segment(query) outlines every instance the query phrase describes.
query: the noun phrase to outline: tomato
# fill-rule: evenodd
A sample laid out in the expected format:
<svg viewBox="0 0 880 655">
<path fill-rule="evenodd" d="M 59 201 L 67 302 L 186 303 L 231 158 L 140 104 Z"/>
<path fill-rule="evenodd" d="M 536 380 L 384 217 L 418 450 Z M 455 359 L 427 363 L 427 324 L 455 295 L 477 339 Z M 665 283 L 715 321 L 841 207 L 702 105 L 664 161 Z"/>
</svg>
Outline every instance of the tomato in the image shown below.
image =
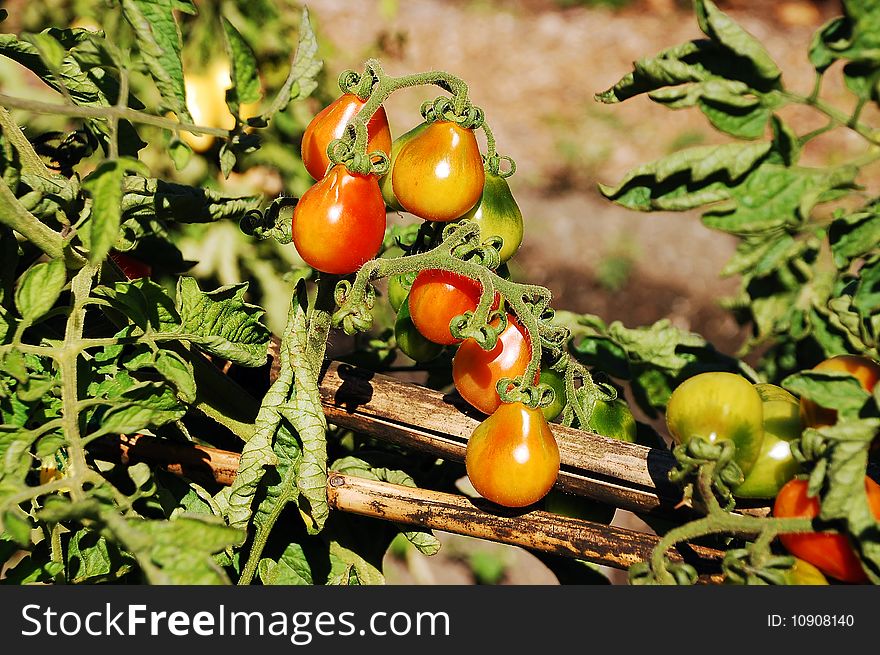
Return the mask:
<svg viewBox="0 0 880 655">
<path fill-rule="evenodd" d="M 352 273 L 377 254 L 382 244 L 386 225 L 386 214 L 376 176 L 352 174 L 343 165 L 337 165 L 323 178 L 306 191 L 295 207 L 292 222 L 293 241 L 299 254 L 306 263 L 323 273 L 340 274 Z"/>
<path fill-rule="evenodd" d="M 527 332 L 513 316 L 508 315 L 508 325 L 501 333 L 493 350 L 486 351 L 473 339 L 466 339 L 460 346 L 453 359 L 452 374 L 455 387 L 464 400 L 480 411 L 489 414 L 495 412 L 502 403 L 495 386 L 500 379 L 520 376 L 525 372 L 531 357 L 531 349 Z M 493 324 L 497 326 L 499 322 L 497 318 Z"/>
<path fill-rule="evenodd" d="M 542 412 L 520 403 L 505 403 L 476 427 L 468 442 L 465 461 L 468 477 L 476 490 L 485 498 L 500 505 L 511 507 L 523 507 L 537 502 L 549 492 L 558 477 L 560 457 L 557 443 Z"/>
<path fill-rule="evenodd" d="M 400 350 L 416 362 L 428 361 L 437 357 L 443 351 L 443 346 L 432 342 L 421 335 L 415 327 L 410 316 L 408 302 L 403 302 L 400 307 L 394 328 L 395 339 Z"/>
<path fill-rule="evenodd" d="M 109 256 L 115 263 L 129 280 L 131 280 L 148 277 L 152 274 L 152 267 L 149 265 L 127 254 L 117 251 L 111 250 Z"/>
<path fill-rule="evenodd" d="M 483 189 L 485 177 L 482 159 L 473 130 L 462 128 L 450 120 L 431 123 L 402 146 L 397 156 L 391 181 L 393 192 L 401 206 L 407 211 L 426 220 L 446 222 L 459 218 L 473 207 L 480 199 Z"/>
<path fill-rule="evenodd" d="M 307 126 L 302 138 L 301 149 L 302 160 L 308 173 L 316 180 L 323 178 L 330 164 L 327 149 L 332 140 L 343 138 L 348 124 L 366 103 L 353 93 L 345 93 L 317 114 Z M 368 152 L 382 151 L 389 155 L 391 151 L 391 135 L 386 113 L 381 105 L 368 122 Z"/>
<path fill-rule="evenodd" d="M 760 395 L 746 379 L 738 375 L 724 372 L 709 372 L 696 375 L 686 380 L 674 390 L 667 405 L 666 422 L 673 439 L 680 444 L 686 444 L 696 437 L 713 443 L 729 441 L 735 445 L 736 451 L 734 458 L 744 475 L 748 475 L 759 455 L 763 439 L 763 409 Z"/>
<path fill-rule="evenodd" d="M 429 123 L 422 123 L 395 139 L 391 147 L 389 167 L 387 173 L 381 177 L 379 182 L 383 197 L 388 207 L 395 211 L 405 211 L 394 194 L 392 181 L 394 168 L 398 155 L 402 147 L 414 137 L 422 132 L 428 127 Z"/>
<path fill-rule="evenodd" d="M 828 585 L 829 583 L 821 571 L 816 567 L 802 559 L 795 558 L 795 564 L 785 574 L 785 580 L 787 585 Z"/>
<path fill-rule="evenodd" d="M 548 512 L 559 515 L 597 523 L 610 524 L 617 509 L 611 505 L 555 490 L 551 490 L 543 499 L 543 509 Z"/>
<path fill-rule="evenodd" d="M 400 275 L 393 275 L 388 278 L 388 296 L 389 302 L 394 311 L 399 312 L 402 306 L 407 300 L 414 278 L 411 274 L 402 274 Z"/>
<path fill-rule="evenodd" d="M 512 194 L 505 178 L 493 173 L 487 173 L 482 194 L 477 205 L 461 218 L 474 221 L 479 225 L 481 232 L 481 240 L 485 241 L 492 237 L 500 237 L 503 241 L 499 252 L 502 263 L 508 261 L 520 247 L 523 237 L 523 216 Z"/>
<path fill-rule="evenodd" d="M 589 427 L 597 433 L 607 437 L 631 443 L 636 442 L 637 430 L 637 425 L 634 417 L 624 399 L 618 397 L 614 401 L 597 400 L 589 420 Z"/>
<path fill-rule="evenodd" d="M 409 310 L 414 324 L 421 334 L 434 343 L 449 345 L 459 342 L 451 334 L 449 327 L 451 320 L 467 311 L 474 311 L 479 303 L 482 288 L 480 283 L 465 276 L 437 269 L 425 269 L 416 276 L 409 293 Z"/>
<path fill-rule="evenodd" d="M 840 534 L 788 533 L 779 535 L 780 541 L 790 553 L 814 565 L 826 575 L 847 582 L 866 582 L 868 579 L 855 552 L 846 535 Z M 807 496 L 808 481 L 794 478 L 783 486 L 776 498 L 773 509 L 773 516 L 786 518 L 793 517 L 813 518 L 818 515 L 820 510 L 819 498 Z M 870 508 L 876 519 L 880 520 L 880 486 L 866 475 L 865 484 Z"/>
<path fill-rule="evenodd" d="M 220 60 L 210 66 L 206 73 L 189 73 L 184 76 L 186 105 L 196 125 L 226 129 L 232 129 L 235 125 L 235 120 L 226 103 L 225 91 L 232 86 L 230 67 L 228 61 Z M 196 152 L 205 152 L 212 146 L 215 136 L 198 134 L 182 131 L 179 137 Z M 241 105 L 239 110 L 240 116 L 244 119 L 258 115 L 260 102 Z"/>
<path fill-rule="evenodd" d="M 755 387 L 762 399 L 764 436 L 760 453 L 756 462 L 743 482 L 736 488 L 735 495 L 742 498 L 774 498 L 785 483 L 791 479 L 799 471 L 799 466 L 791 452 L 789 442 L 800 437 L 802 430 L 798 399 L 782 388 L 771 384 L 756 384 Z"/>
<path fill-rule="evenodd" d="M 548 405 L 541 409 L 548 421 L 552 421 L 559 416 L 564 408 L 566 400 L 565 381 L 563 375 L 550 369 L 546 369 L 541 371 L 539 378 L 539 383 L 550 385 L 554 392 L 554 400 Z"/>
<path fill-rule="evenodd" d="M 866 357 L 853 355 L 840 355 L 826 359 L 811 370 L 847 373 L 857 378 L 863 389 L 870 393 L 880 379 L 880 364 Z M 837 410 L 823 408 L 807 398 L 801 398 L 800 409 L 804 427 L 822 428 L 835 424 L 837 419 Z"/>
</svg>

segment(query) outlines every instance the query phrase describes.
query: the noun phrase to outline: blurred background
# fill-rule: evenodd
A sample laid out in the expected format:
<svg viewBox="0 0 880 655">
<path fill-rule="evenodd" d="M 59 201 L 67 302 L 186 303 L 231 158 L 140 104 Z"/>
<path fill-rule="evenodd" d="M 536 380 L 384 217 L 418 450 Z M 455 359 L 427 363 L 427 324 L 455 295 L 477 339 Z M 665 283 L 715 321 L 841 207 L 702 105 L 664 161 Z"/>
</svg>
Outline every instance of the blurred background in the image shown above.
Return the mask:
<svg viewBox="0 0 880 655">
<path fill-rule="evenodd" d="M 641 214 L 616 207 L 599 195 L 596 183 L 615 183 L 631 168 L 684 147 L 726 141 L 692 110 L 669 111 L 640 96 L 621 105 L 601 105 L 592 98 L 630 71 L 632 61 L 701 35 L 688 0 L 311 0 L 308 4 L 325 64 L 320 87 L 306 102 L 294 103 L 271 124 L 264 148 L 242 160 L 227 180 L 218 172 L 216 143 L 175 171 L 159 141 L 153 155 L 144 154 L 155 175 L 243 194 L 300 195 L 311 183 L 299 159 L 299 137 L 311 117 L 339 93 L 335 79 L 344 68 L 360 70 L 366 57 L 379 57 L 390 75 L 444 68 L 469 82 L 472 101 L 483 108 L 497 139 L 499 152 L 517 160 L 517 174 L 508 180 L 525 216 L 525 241 L 511 267 L 515 276 L 552 289 L 555 308 L 591 313 L 635 327 L 668 317 L 679 327 L 701 333 L 725 353 L 735 354 L 747 334 L 718 303 L 737 288 L 736 279 L 721 279 L 718 274 L 735 249 L 734 238 L 703 228 L 696 213 Z M 234 224 L 187 226 L 178 244 L 198 277 L 225 284 L 250 279 L 255 300 L 267 307 L 270 328 L 280 331 L 293 282 L 304 273 L 293 249 L 244 239 Z M 277 88 L 295 45 L 301 3 L 288 0 L 198 1 L 199 17 L 181 16 L 186 71 L 206 75 L 225 54 L 218 40 L 217 14 L 227 15 L 259 54 L 264 86 Z M 403 542 L 391 549 L 386 572 L 390 583 L 554 583 L 557 579 L 531 555 L 518 549 L 445 535 L 442 554 L 427 559 Z M 813 31 L 838 12 L 838 3 L 824 0 L 717 0 L 717 4 L 760 39 L 777 61 L 789 87 L 807 95 L 814 79 L 806 54 Z M 38 31 L 50 25 L 100 25 L 105 4 L 95 1 L 2 2 L 9 13 L 3 32 Z M 420 102 L 438 95 L 435 89 L 421 88 L 396 93 L 386 104 L 393 136 L 401 134 L 420 121 Z M 844 130 L 811 141 L 805 163 L 839 159 L 859 145 Z M 11 61 L 0 58 L 0 85 L 21 95 L 53 97 Z M 827 99 L 849 102 L 839 75 L 831 74 L 824 88 Z M 786 109 L 781 113 L 801 131 L 820 126 L 819 119 Z M 615 523 L 632 526 L 639 520 L 618 510 Z M 49 118 L 29 117 L 24 122 L 42 130 Z M 623 574 L 613 573 L 610 580 L 621 583 Z"/>
</svg>

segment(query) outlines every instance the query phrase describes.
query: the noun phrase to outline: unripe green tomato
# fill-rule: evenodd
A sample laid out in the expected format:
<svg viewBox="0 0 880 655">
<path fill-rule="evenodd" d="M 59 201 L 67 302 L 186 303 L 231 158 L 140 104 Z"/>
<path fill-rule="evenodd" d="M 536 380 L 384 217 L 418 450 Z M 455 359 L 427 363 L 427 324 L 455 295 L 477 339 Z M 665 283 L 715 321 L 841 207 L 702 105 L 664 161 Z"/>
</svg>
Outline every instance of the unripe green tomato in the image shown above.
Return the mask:
<svg viewBox="0 0 880 655">
<path fill-rule="evenodd" d="M 674 390 L 667 405 L 666 422 L 671 435 L 677 444 L 686 444 L 695 439 L 701 439 L 714 444 L 729 440 L 735 447 L 734 461 L 738 464 L 744 476 L 748 475 L 758 458 L 763 440 L 763 410 L 761 397 L 750 382 L 741 376 L 725 372 L 708 372 L 696 375 L 686 380 Z"/>
<path fill-rule="evenodd" d="M 415 276 L 414 274 L 401 274 L 388 277 L 388 298 L 391 306 L 395 312 L 399 312 L 407 298 Z"/>
<path fill-rule="evenodd" d="M 500 237 L 503 241 L 499 252 L 502 264 L 510 259 L 520 247 L 523 237 L 523 216 L 511 192 L 506 179 L 495 173 L 487 172 L 482 195 L 478 204 L 461 218 L 465 220 L 472 220 L 480 226 L 480 237 L 483 242 L 492 237 Z"/>
<path fill-rule="evenodd" d="M 802 559 L 795 558 L 795 564 L 785 574 L 785 580 L 787 585 L 829 585 L 828 580 L 818 568 Z"/>
<path fill-rule="evenodd" d="M 422 123 L 395 139 L 392 144 L 391 149 L 388 172 L 379 179 L 379 185 L 384 200 L 387 206 L 394 211 L 405 211 L 398 201 L 393 191 L 392 184 L 392 178 L 394 165 L 401 148 L 413 138 L 423 131 L 428 127 L 429 123 Z"/>
<path fill-rule="evenodd" d="M 554 489 L 549 492 L 543 500 L 543 509 L 548 512 L 571 518 L 579 519 L 597 523 L 610 524 L 614 517 L 616 509 L 614 506 L 559 491 Z"/>
<path fill-rule="evenodd" d="M 630 443 L 635 443 L 637 435 L 637 425 L 634 417 L 627 404 L 623 399 L 619 397 L 612 401 L 597 400 L 590 418 L 590 428 L 601 435 Z"/>
<path fill-rule="evenodd" d="M 764 436 L 760 453 L 756 462 L 742 484 L 736 488 L 735 495 L 742 498 L 774 498 L 779 491 L 799 470 L 798 464 L 791 452 L 789 442 L 800 437 L 802 430 L 799 400 L 783 388 L 770 384 L 756 384 L 755 387 L 762 399 Z"/>
<path fill-rule="evenodd" d="M 443 351 L 443 346 L 430 341 L 420 334 L 413 323 L 409 311 L 409 304 L 405 298 L 400 307 L 394 328 L 395 339 L 400 350 L 416 362 L 424 362 L 436 358 Z"/>
<path fill-rule="evenodd" d="M 563 375 L 553 370 L 547 369 L 540 372 L 539 383 L 546 384 L 550 386 L 553 390 L 555 395 L 553 402 L 546 406 L 541 408 L 544 415 L 548 421 L 552 421 L 559 416 L 565 405 L 566 400 L 565 381 Z"/>
</svg>

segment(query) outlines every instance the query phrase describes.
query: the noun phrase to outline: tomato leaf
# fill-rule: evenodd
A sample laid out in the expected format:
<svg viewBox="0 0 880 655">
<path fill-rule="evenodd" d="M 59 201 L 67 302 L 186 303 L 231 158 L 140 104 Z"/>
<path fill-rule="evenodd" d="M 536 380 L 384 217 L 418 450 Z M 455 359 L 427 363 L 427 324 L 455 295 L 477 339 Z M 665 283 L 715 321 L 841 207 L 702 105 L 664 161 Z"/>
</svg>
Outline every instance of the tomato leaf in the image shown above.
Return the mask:
<svg viewBox="0 0 880 655">
<path fill-rule="evenodd" d="M 277 562 L 267 558 L 261 560 L 259 566 L 259 573 L 261 581 L 266 585 L 287 585 L 300 586 L 313 584 L 312 571 L 302 546 L 298 544 L 289 544 Z"/>
<path fill-rule="evenodd" d="M 843 417 L 855 417 L 868 400 L 869 395 L 862 387 L 858 379 L 849 374 L 833 371 L 822 371 L 809 370 L 786 377 L 782 382 L 782 386 L 798 396 L 809 398 L 822 407 L 837 410 Z"/>
<path fill-rule="evenodd" d="M 62 260 L 58 259 L 47 262 L 42 262 L 34 265 L 27 270 L 21 278 L 15 294 L 15 304 L 23 319 L 28 322 L 32 322 L 46 314 L 55 304 L 67 282 L 66 275 L 66 269 Z"/>
<path fill-rule="evenodd" d="M 89 258 L 92 263 L 102 262 L 116 241 L 119 232 L 122 210 L 122 181 L 124 174 L 124 167 L 117 161 L 105 161 L 83 181 L 83 187 L 92 196 L 92 206 L 90 216 L 90 245 Z"/>
<path fill-rule="evenodd" d="M 187 108 L 182 64 L 180 56 L 182 44 L 180 30 L 173 12 L 176 4 L 171 0 L 121 0 L 123 15 L 134 31 L 137 38 L 140 53 L 167 106 L 177 114 L 180 119 L 186 122 L 191 122 L 192 118 Z"/>
<path fill-rule="evenodd" d="M 235 27 L 228 19 L 223 18 L 222 23 L 224 29 L 226 48 L 231 60 L 232 66 L 231 76 L 233 83 L 233 87 L 227 91 L 227 102 L 234 113 L 237 113 L 241 104 L 247 104 L 260 101 L 262 94 L 256 59 L 252 49 Z"/>
<path fill-rule="evenodd" d="M 71 584 L 94 583 L 103 583 L 117 581 L 132 570 L 135 562 L 133 557 L 127 553 L 120 551 L 116 544 L 108 540 L 97 532 L 86 529 L 81 529 L 72 536 L 69 542 L 67 554 L 67 582 Z"/>
<path fill-rule="evenodd" d="M 261 198 L 254 196 L 232 197 L 225 196 L 212 189 L 195 188 L 186 185 L 134 175 L 123 178 L 124 195 L 122 203 L 123 215 L 128 220 L 135 218 L 152 218 L 183 223 L 203 223 L 226 219 L 240 219 L 246 212 L 260 207 Z"/>
</svg>

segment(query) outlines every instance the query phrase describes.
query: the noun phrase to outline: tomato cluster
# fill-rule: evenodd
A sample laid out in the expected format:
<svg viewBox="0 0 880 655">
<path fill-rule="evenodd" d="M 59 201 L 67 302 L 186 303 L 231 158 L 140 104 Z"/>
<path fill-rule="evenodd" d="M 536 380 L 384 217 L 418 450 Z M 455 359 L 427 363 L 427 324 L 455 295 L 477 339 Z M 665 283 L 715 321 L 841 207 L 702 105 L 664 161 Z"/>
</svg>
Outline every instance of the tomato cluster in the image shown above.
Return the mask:
<svg viewBox="0 0 880 655">
<path fill-rule="evenodd" d="M 697 438 L 713 443 L 731 442 L 735 447 L 734 460 L 743 473 L 743 481 L 732 490 L 735 497 L 743 498 L 774 499 L 773 515 L 780 517 L 816 517 L 819 513 L 819 499 L 807 496 L 807 481 L 795 477 L 800 468 L 791 451 L 790 442 L 799 438 L 805 428 L 819 428 L 832 425 L 837 421 L 836 411 L 818 405 L 808 398 L 798 399 L 786 390 L 771 384 L 753 384 L 733 373 L 712 372 L 699 374 L 683 382 L 672 394 L 667 405 L 666 421 L 670 434 L 677 443 L 686 444 Z M 858 558 L 846 536 L 839 534 L 781 534 L 779 539 L 789 552 L 801 559 L 798 578 L 814 580 L 819 573 L 806 574 L 810 566 L 831 577 L 845 582 L 861 582 L 867 579 Z M 830 358 L 817 365 L 814 370 L 843 372 L 854 376 L 866 391 L 871 392 L 880 378 L 880 365 L 864 356 L 843 355 Z M 871 509 L 880 521 L 880 486 L 866 476 L 865 483 Z"/>
</svg>

